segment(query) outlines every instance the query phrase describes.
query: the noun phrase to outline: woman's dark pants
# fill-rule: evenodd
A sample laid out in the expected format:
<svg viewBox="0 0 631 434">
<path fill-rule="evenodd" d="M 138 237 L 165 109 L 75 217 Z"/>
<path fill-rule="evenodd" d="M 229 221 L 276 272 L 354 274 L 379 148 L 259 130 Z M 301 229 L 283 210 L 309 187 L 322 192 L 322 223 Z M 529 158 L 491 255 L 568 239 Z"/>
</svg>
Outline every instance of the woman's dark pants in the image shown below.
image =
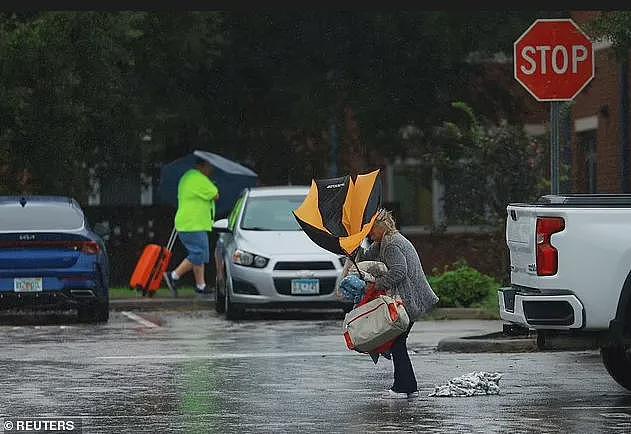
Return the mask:
<svg viewBox="0 0 631 434">
<path fill-rule="evenodd" d="M 394 383 L 392 387 L 392 391 L 399 393 L 411 393 L 417 391 L 417 383 L 412 365 L 408 354 L 406 341 L 411 328 L 414 322 L 410 322 L 408 329 L 396 339 L 395 343 L 391 350 L 394 367 Z"/>
</svg>

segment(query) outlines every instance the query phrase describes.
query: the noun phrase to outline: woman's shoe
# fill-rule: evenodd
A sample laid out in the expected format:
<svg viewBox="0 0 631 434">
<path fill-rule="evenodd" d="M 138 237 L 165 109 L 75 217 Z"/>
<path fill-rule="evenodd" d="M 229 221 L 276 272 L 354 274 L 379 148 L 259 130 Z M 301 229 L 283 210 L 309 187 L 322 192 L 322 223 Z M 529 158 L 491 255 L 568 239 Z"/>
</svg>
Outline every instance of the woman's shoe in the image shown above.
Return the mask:
<svg viewBox="0 0 631 434">
<path fill-rule="evenodd" d="M 391 389 L 386 390 L 388 391 L 383 392 L 382 397 L 384 399 L 408 399 L 408 394 L 406 393 L 400 393 L 396 392 Z"/>
</svg>

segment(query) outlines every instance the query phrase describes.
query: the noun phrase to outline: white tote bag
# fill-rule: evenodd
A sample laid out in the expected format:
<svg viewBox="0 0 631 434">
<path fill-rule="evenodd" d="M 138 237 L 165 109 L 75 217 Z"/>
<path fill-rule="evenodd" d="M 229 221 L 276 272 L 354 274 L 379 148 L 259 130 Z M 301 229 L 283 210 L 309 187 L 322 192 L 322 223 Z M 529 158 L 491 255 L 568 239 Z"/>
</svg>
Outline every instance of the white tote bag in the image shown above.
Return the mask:
<svg viewBox="0 0 631 434">
<path fill-rule="evenodd" d="M 409 325 L 409 318 L 400 297 L 395 298 L 383 295 L 367 303 L 354 309 L 345 316 L 343 327 L 345 340 L 348 348 L 356 351 L 369 353 L 389 341 L 394 339 L 406 331 Z"/>
</svg>

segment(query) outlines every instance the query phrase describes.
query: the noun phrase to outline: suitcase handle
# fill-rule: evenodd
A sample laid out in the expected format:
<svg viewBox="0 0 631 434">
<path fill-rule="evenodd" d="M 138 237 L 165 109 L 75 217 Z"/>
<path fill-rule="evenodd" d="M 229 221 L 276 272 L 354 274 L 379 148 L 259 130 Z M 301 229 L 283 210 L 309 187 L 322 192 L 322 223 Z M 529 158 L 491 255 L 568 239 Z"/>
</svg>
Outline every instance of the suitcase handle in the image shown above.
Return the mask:
<svg viewBox="0 0 631 434">
<path fill-rule="evenodd" d="M 173 227 L 173 229 L 169 238 L 166 248 L 170 251 L 172 251 L 177 235 L 177 233 L 175 227 Z"/>
<path fill-rule="evenodd" d="M 166 255 L 165 250 L 171 251 L 175 242 L 177 234 L 175 227 L 174 226 L 169 238 L 166 249 L 161 248 L 160 254 L 157 261 L 155 266 L 146 285 L 148 287 L 150 284 L 157 276 L 160 271 L 160 265 L 162 261 Z"/>
</svg>

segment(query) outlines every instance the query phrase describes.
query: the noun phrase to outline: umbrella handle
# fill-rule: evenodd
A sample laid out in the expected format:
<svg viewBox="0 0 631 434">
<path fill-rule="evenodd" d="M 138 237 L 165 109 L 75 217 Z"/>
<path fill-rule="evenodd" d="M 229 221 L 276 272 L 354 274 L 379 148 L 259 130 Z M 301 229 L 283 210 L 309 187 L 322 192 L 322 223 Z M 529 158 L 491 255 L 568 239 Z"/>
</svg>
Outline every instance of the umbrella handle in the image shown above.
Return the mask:
<svg viewBox="0 0 631 434">
<path fill-rule="evenodd" d="M 350 256 L 349 257 L 355 266 L 358 272 L 361 279 L 365 281 L 364 276 L 362 272 L 359 268 L 356 262 L 356 259 Z"/>
</svg>

